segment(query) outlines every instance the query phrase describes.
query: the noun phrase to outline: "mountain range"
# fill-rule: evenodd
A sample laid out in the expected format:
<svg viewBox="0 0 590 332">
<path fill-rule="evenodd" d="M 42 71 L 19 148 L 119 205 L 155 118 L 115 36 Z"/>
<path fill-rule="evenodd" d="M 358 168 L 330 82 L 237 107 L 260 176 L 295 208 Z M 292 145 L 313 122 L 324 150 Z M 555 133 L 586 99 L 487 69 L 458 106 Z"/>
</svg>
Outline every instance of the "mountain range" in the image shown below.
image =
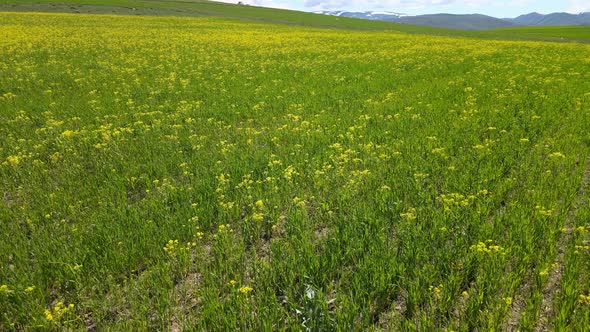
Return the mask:
<svg viewBox="0 0 590 332">
<path fill-rule="evenodd" d="M 373 20 L 378 20 L 409 24 L 429 26 L 454 29 L 473 30 L 480 30 L 498 28 L 522 26 L 557 26 L 590 25 L 590 12 L 576 14 L 562 13 L 553 13 L 545 15 L 537 13 L 531 13 L 519 16 L 515 18 L 497 18 L 480 14 L 440 14 L 418 15 L 414 16 L 401 13 L 385 11 L 365 11 L 361 12 L 343 11 L 322 11 L 316 13 L 328 15 L 348 17 Z"/>
</svg>

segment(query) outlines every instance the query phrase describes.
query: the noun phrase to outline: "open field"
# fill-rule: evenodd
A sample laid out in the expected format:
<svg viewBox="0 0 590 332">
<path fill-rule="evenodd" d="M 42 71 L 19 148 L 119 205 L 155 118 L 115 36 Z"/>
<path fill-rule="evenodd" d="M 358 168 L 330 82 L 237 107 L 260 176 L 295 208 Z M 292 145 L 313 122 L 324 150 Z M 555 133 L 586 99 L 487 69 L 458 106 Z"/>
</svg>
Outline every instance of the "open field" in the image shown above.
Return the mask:
<svg viewBox="0 0 590 332">
<path fill-rule="evenodd" d="M 482 31 L 478 31 L 471 33 L 471 37 L 522 40 L 532 40 L 558 42 L 571 42 L 590 43 L 590 26 L 550 26 L 548 27 L 529 27 L 505 28 Z"/>
<path fill-rule="evenodd" d="M 590 27 L 586 26 L 560 26 L 556 27 L 532 27 L 512 28 L 498 29 L 494 32 L 503 33 L 507 33 L 514 32 L 526 34 L 535 34 L 548 36 L 561 38 L 584 39 L 590 39 Z"/>
<path fill-rule="evenodd" d="M 239 6 L 232 4 L 199 0 L 40 0 L 32 1 L 0 0 L 0 11 L 33 12 L 75 13 L 90 14 L 109 14 L 145 16 L 223 17 L 263 23 L 270 23 L 321 28 L 359 30 L 392 31 L 443 36 L 509 40 L 526 40 L 560 42 L 571 42 L 590 43 L 590 27 L 586 26 L 556 27 L 529 27 L 475 31 L 457 30 L 379 21 L 364 20 L 269 8 L 250 6 Z"/>
<path fill-rule="evenodd" d="M 439 37 L 388 31 L 355 31 L 266 24 L 220 18 L 144 17 L 98 15 L 0 13 L 0 196 L 0 330 L 67 329 L 128 330 L 281 330 L 340 331 L 458 330 L 584 331 L 590 320 L 590 45 Z"/>
</svg>

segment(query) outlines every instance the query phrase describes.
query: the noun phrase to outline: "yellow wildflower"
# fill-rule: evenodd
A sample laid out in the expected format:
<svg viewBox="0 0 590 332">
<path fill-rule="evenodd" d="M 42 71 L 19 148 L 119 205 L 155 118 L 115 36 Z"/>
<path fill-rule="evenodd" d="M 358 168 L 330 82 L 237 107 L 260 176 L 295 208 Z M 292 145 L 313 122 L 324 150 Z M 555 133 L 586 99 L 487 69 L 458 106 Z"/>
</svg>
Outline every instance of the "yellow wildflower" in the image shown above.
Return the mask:
<svg viewBox="0 0 590 332">
<path fill-rule="evenodd" d="M 254 213 L 252 216 L 252 220 L 255 221 L 259 222 L 264 220 L 264 214 L 262 213 Z"/>
<path fill-rule="evenodd" d="M 3 285 L 0 286 L 0 294 L 4 293 L 8 293 L 13 292 L 9 289 L 8 285 L 3 284 Z"/>
<path fill-rule="evenodd" d="M 416 209 L 414 208 L 410 208 L 407 212 L 403 213 L 400 213 L 400 217 L 405 220 L 407 221 L 411 221 L 416 219 L 417 218 L 416 213 Z"/>
<path fill-rule="evenodd" d="M 51 321 L 53 320 L 53 316 L 50 310 L 45 310 L 44 312 L 45 318 L 47 321 Z"/>
<path fill-rule="evenodd" d="M 7 163 L 14 167 L 18 166 L 20 162 L 20 157 L 15 155 L 7 157 Z"/>
<path fill-rule="evenodd" d="M 246 295 L 252 292 L 253 290 L 253 288 L 249 286 L 243 286 L 239 288 L 239 292 L 245 295 Z"/>
<path fill-rule="evenodd" d="M 548 155 L 548 157 L 552 159 L 565 158 L 565 155 L 563 153 L 559 152 L 555 152 Z"/>
</svg>

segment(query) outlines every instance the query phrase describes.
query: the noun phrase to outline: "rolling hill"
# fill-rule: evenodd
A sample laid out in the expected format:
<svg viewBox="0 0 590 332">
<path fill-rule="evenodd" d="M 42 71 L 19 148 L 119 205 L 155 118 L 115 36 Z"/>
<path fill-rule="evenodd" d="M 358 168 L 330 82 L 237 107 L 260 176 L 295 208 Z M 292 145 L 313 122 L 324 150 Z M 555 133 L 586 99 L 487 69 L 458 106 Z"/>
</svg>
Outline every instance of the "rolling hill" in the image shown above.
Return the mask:
<svg viewBox="0 0 590 332">
<path fill-rule="evenodd" d="M 546 15 L 536 13 L 531 13 L 519 16 L 515 18 L 497 18 L 480 14 L 440 14 L 418 15 L 414 16 L 393 12 L 374 12 L 370 11 L 360 12 L 334 11 L 323 11 L 322 14 L 344 17 L 349 17 L 373 20 L 381 20 L 399 23 L 452 29 L 471 30 L 481 30 L 512 27 L 519 26 L 569 26 L 590 25 L 590 13 L 571 14 L 567 13 L 553 13 Z"/>
<path fill-rule="evenodd" d="M 517 25 L 528 26 L 561 26 L 584 25 L 590 25 L 590 13 L 571 14 L 567 13 L 553 13 L 545 15 L 534 12 L 528 14 L 522 15 L 512 19 L 510 18 L 504 20 L 511 22 Z"/>
<path fill-rule="evenodd" d="M 479 14 L 458 15 L 450 14 L 435 14 L 431 15 L 409 16 L 397 18 L 396 22 L 401 23 L 454 29 L 469 30 L 482 30 L 515 26 L 515 24 L 501 19 Z"/>
<path fill-rule="evenodd" d="M 508 27 L 515 26 L 516 24 L 501 19 L 479 14 L 458 15 L 452 14 L 438 14 L 413 16 L 395 12 L 381 11 L 368 11 L 358 12 L 336 11 L 320 11 L 319 13 L 332 16 L 356 18 L 370 20 L 379 20 L 407 24 L 451 29 L 472 30 L 479 30 Z"/>
</svg>

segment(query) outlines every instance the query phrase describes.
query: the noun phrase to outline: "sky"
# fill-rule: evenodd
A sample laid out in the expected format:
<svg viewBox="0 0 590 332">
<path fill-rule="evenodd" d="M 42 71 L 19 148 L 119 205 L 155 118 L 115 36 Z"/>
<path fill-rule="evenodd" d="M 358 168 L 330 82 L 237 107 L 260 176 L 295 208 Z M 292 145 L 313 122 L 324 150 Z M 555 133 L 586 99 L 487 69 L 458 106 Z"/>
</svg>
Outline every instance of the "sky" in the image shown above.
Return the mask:
<svg viewBox="0 0 590 332">
<path fill-rule="evenodd" d="M 590 0 L 460 0 L 367 0 L 363 1 L 357 0 L 242 0 L 243 3 L 259 6 L 289 9 L 305 11 L 332 10 L 363 11 L 383 10 L 413 15 L 440 13 L 465 14 L 477 13 L 497 17 L 515 17 L 519 15 L 534 12 L 545 14 L 556 12 L 568 12 L 573 13 L 590 12 Z M 217 0 L 224 2 L 235 3 L 239 0 Z"/>
</svg>

